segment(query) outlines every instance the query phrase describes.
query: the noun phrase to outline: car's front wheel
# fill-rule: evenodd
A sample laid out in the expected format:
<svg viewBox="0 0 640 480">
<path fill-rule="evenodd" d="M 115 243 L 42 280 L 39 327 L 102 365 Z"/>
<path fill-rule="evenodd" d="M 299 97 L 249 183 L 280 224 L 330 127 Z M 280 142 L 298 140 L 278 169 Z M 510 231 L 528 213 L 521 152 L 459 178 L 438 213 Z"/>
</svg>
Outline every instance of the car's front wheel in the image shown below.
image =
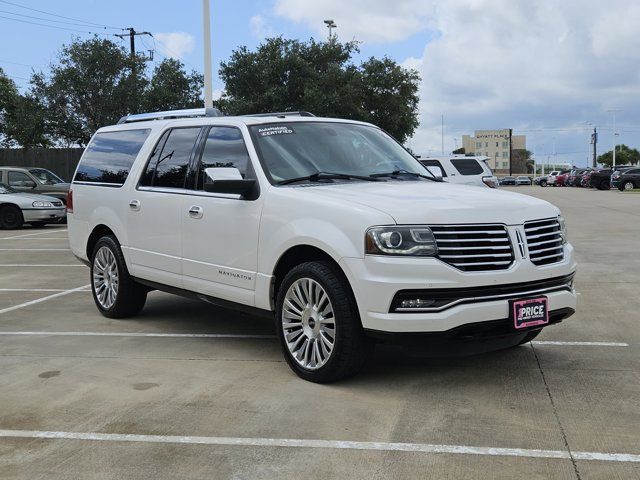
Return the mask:
<svg viewBox="0 0 640 480">
<path fill-rule="evenodd" d="M 111 236 L 104 236 L 98 240 L 94 248 L 91 263 L 91 284 L 94 300 L 99 311 L 108 318 L 122 318 L 134 316 L 139 313 L 145 304 L 148 290 L 143 286 L 133 280 L 127 269 L 123 254 L 115 237 Z"/>
<path fill-rule="evenodd" d="M 278 291 L 276 317 L 276 326 L 286 360 L 293 371 L 303 379 L 319 383 L 325 383 L 338 380 L 356 374 L 363 366 L 372 346 L 370 341 L 365 337 L 361 324 L 356 303 L 348 283 L 342 272 L 333 264 L 323 261 L 315 261 L 301 264 L 292 269 L 284 278 Z"/>
<path fill-rule="evenodd" d="M 0 228 L 5 229 L 18 229 L 23 225 L 24 221 L 23 217 L 22 212 L 17 206 L 11 205 L 6 205 L 1 207 L 0 208 Z"/>
<path fill-rule="evenodd" d="M 635 188 L 635 186 L 633 182 L 631 181 L 625 181 L 625 182 L 621 184 L 621 190 L 631 190 Z"/>
</svg>

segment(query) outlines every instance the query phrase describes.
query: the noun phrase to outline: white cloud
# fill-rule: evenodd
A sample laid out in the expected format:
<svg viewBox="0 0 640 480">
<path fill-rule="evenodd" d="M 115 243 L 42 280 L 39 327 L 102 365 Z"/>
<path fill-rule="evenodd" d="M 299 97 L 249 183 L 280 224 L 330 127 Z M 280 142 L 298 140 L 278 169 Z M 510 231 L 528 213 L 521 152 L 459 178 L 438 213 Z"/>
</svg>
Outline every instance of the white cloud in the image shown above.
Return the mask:
<svg viewBox="0 0 640 480">
<path fill-rule="evenodd" d="M 154 37 L 160 50 L 163 55 L 177 59 L 182 59 L 187 54 L 194 50 L 195 42 L 194 38 L 191 34 L 183 32 L 170 32 L 168 33 L 155 33 Z"/>
<path fill-rule="evenodd" d="M 401 40 L 426 28 L 428 15 L 433 12 L 433 6 L 422 0 L 396 0 L 392 3 L 387 0 L 277 0 L 275 7 L 276 14 L 297 23 L 303 23 L 316 32 L 319 36 L 323 37 L 327 35 L 327 29 L 323 22 L 324 19 L 333 19 L 338 26 L 337 31 L 339 38 L 346 40 L 354 39 L 365 42 L 389 42 Z"/>
<path fill-rule="evenodd" d="M 271 27 L 268 23 L 264 16 L 258 14 L 251 17 L 249 21 L 249 27 L 251 32 L 253 36 L 261 39 L 264 38 L 269 37 L 273 35 L 273 31 Z"/>
<path fill-rule="evenodd" d="M 507 0 L 349 0 L 276 0 L 275 13 L 284 18 L 306 25 L 320 35 L 327 36 L 322 19 L 333 18 L 338 25 L 339 39 L 346 40 L 353 38 L 367 42 L 386 43 L 408 40 L 411 35 L 423 31 L 432 37 L 418 57 L 401 58 L 403 65 L 419 70 L 422 77 L 420 92 L 420 126 L 412 140 L 414 150 L 440 151 L 440 114 L 445 116 L 446 149 L 453 149 L 453 138 L 484 128 L 513 128 L 528 131 L 528 147 L 539 152 L 551 150 L 552 136 L 556 136 L 558 151 L 574 151 L 576 160 L 585 161 L 588 141 L 586 120 L 606 128 L 610 119 L 607 109 L 614 107 L 623 109 L 618 118 L 618 125 L 638 123 L 636 112 L 640 111 L 640 36 L 640 3 L 636 0 L 540 0 L 535 2 Z M 640 134 L 629 130 L 620 137 L 626 143 L 640 143 Z M 600 148 L 611 149 L 611 130 L 602 134 Z M 565 128 L 570 130 L 550 132 L 549 128 Z"/>
</svg>

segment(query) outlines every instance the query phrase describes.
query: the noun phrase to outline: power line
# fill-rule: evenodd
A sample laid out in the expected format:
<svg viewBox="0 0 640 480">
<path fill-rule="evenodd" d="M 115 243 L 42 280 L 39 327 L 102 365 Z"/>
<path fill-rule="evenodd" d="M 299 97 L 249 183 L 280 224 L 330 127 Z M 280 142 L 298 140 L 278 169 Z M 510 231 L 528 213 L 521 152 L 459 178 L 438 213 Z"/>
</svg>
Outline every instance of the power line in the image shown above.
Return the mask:
<svg viewBox="0 0 640 480">
<path fill-rule="evenodd" d="M 11 61 L 4 60 L 0 59 L 0 63 L 4 63 L 22 66 L 33 68 L 37 68 L 35 66 L 27 64 Z"/>
<path fill-rule="evenodd" d="M 49 19 L 47 18 L 29 15 L 16 13 L 10 11 L 0 10 L 0 13 L 2 13 L 21 17 L 39 20 L 47 22 L 57 23 L 85 27 L 90 27 L 89 25 L 81 23 L 64 21 L 62 20 Z M 106 29 L 108 27 L 101 27 Z"/>
<path fill-rule="evenodd" d="M 0 19 L 1 18 L 18 22 L 36 25 L 51 28 L 68 31 L 76 32 L 93 34 L 100 35 L 107 35 L 104 33 L 96 32 L 69 28 L 56 26 L 24 20 L 4 16 L 0 15 Z"/>
<path fill-rule="evenodd" d="M 102 24 L 83 20 L 75 18 L 65 16 L 33 8 L 29 7 L 16 3 L 4 0 L 0 0 L 0 3 L 6 4 L 32 11 L 55 17 L 74 21 L 83 23 L 89 26 L 90 25 L 111 29 L 122 30 L 122 28 Z"/>
</svg>

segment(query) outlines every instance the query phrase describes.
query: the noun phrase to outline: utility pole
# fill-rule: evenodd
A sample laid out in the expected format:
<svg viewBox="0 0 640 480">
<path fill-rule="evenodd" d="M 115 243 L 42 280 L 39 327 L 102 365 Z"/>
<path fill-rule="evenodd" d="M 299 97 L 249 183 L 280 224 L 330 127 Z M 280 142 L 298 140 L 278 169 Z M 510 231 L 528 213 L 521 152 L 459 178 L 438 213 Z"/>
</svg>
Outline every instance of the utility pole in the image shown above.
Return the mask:
<svg viewBox="0 0 640 480">
<path fill-rule="evenodd" d="M 213 108 L 212 87 L 211 43 L 210 22 L 210 4 L 209 0 L 203 0 L 202 3 L 203 14 L 204 60 L 204 104 L 205 108 Z"/>
<path fill-rule="evenodd" d="M 612 141 L 613 147 L 612 151 L 613 159 L 613 170 L 615 170 L 616 162 L 616 135 L 617 137 L 616 128 L 616 113 L 622 110 L 618 109 L 611 109 L 607 112 L 612 113 L 613 117 L 613 124 Z"/>
<path fill-rule="evenodd" d="M 598 138 L 597 131 L 597 127 L 594 127 L 594 130 L 591 136 L 591 144 L 593 145 L 593 149 L 592 166 L 595 168 L 597 164 L 597 144 Z"/>
<path fill-rule="evenodd" d="M 508 139 L 509 145 L 508 143 L 509 151 L 509 174 L 511 177 L 513 173 L 512 162 L 512 130 L 513 129 L 509 128 L 509 135 Z"/>
<path fill-rule="evenodd" d="M 135 48 L 135 37 L 138 36 L 147 35 L 153 37 L 151 33 L 146 31 L 144 32 L 137 32 L 133 27 L 129 27 L 124 30 L 128 30 L 129 33 L 123 34 L 116 34 L 114 35 L 122 39 L 128 36 L 130 41 L 130 54 L 133 59 L 136 55 Z"/>
</svg>

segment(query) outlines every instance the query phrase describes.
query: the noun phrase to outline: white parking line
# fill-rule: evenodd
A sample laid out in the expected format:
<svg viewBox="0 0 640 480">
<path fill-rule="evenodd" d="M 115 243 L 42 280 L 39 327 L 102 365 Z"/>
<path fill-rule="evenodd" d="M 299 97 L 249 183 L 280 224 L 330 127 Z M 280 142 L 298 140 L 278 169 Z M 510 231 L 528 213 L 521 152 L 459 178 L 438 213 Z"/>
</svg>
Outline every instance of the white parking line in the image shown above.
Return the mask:
<svg viewBox="0 0 640 480">
<path fill-rule="evenodd" d="M 196 334 L 158 333 L 152 333 L 132 332 L 128 333 L 112 332 L 77 332 L 51 331 L 19 331 L 15 332 L 0 332 L 0 336 L 94 336 L 117 337 L 157 337 L 180 338 L 221 338 L 244 339 L 275 339 L 276 335 L 246 334 Z"/>
<path fill-rule="evenodd" d="M 66 295 L 72 293 L 81 291 L 85 291 L 91 285 L 85 285 L 77 288 L 67 290 L 44 297 L 23 303 L 21 304 L 6 308 L 0 310 L 0 314 L 5 313 L 36 304 Z"/>
<path fill-rule="evenodd" d="M 42 232 L 33 233 L 13 236 L 9 237 L 4 237 L 0 238 L 0 239 L 5 240 L 24 238 L 54 233 L 58 233 L 67 232 L 67 229 L 57 229 L 55 230 L 49 230 Z"/>
<path fill-rule="evenodd" d="M 52 240 L 61 240 L 68 241 L 68 237 L 49 237 L 45 238 L 41 237 L 37 238 L 23 238 L 13 237 L 9 237 L 7 238 L 0 238 L 0 240 L 14 240 L 18 241 L 35 240 L 41 241 Z"/>
<path fill-rule="evenodd" d="M 570 455 L 567 451 L 493 447 L 413 443 L 348 441 L 304 439 L 233 437 L 144 435 L 131 434 L 68 432 L 60 431 L 0 430 L 0 437 L 99 441 L 205 445 L 301 448 L 313 448 L 347 450 L 388 451 L 427 453 L 443 453 L 447 454 L 560 459 L 571 459 Z M 623 453 L 581 452 L 572 452 L 574 459 L 603 461 L 640 463 L 640 455 Z"/>
<path fill-rule="evenodd" d="M 36 289 L 20 288 L 0 288 L 0 292 L 62 292 L 67 290 L 61 289 L 42 289 L 34 288 Z"/>
<path fill-rule="evenodd" d="M 569 346 L 595 346 L 618 347 L 627 347 L 630 345 L 628 343 L 620 342 L 611 342 L 589 341 L 530 341 L 534 345 L 556 345 L 560 346 L 564 345 Z"/>
</svg>

